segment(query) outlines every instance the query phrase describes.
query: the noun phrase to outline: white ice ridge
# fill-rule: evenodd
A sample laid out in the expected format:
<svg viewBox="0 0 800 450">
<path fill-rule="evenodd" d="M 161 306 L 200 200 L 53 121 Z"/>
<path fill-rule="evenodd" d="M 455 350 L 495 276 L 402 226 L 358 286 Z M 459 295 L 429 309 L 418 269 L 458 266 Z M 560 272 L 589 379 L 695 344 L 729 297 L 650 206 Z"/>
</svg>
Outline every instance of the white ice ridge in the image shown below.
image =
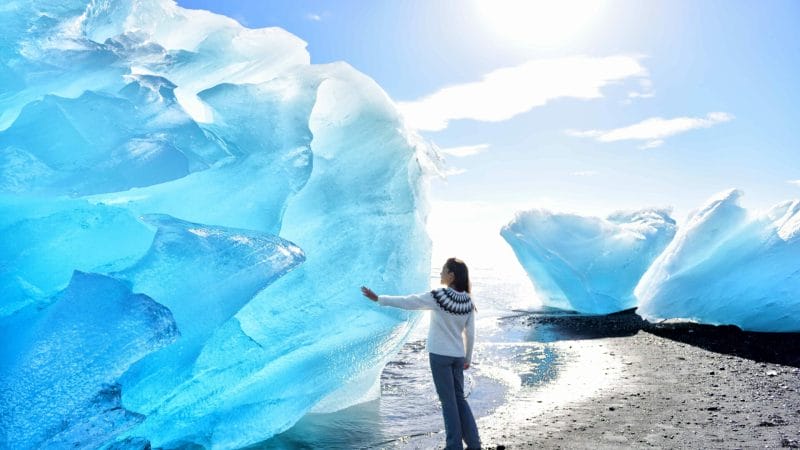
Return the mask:
<svg viewBox="0 0 800 450">
<path fill-rule="evenodd" d="M 678 318 L 713 324 L 733 324 L 745 330 L 771 332 L 800 332 L 800 227 L 800 202 L 796 200 L 780 203 L 768 211 L 760 213 L 747 211 L 739 205 L 740 191 L 732 189 L 713 196 L 705 205 L 691 215 L 687 223 L 680 228 L 675 238 L 643 276 L 635 291 L 640 303 L 640 314 L 651 320 Z"/>
</svg>

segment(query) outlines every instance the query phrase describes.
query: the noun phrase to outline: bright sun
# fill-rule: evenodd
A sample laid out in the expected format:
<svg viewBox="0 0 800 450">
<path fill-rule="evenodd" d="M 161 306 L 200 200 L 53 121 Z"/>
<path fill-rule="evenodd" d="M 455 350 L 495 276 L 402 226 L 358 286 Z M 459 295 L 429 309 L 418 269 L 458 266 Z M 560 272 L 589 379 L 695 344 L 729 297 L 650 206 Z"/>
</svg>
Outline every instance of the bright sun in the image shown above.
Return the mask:
<svg viewBox="0 0 800 450">
<path fill-rule="evenodd" d="M 513 44 L 526 47 L 541 48 L 549 48 L 560 47 L 583 32 L 592 21 L 597 18 L 604 8 L 604 0 L 553 0 L 549 1 L 539 0 L 473 0 L 479 18 L 486 24 L 490 31 Z"/>
</svg>

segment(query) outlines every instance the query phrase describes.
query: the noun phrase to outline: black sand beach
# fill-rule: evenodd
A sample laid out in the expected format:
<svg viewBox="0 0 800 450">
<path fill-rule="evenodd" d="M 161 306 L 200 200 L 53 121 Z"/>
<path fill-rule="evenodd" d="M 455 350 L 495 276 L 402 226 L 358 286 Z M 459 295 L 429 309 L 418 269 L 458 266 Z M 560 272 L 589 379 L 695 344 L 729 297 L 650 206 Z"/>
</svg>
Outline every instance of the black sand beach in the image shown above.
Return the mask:
<svg viewBox="0 0 800 450">
<path fill-rule="evenodd" d="M 703 449 L 800 448 L 800 334 L 745 333 L 733 327 L 716 327 L 691 324 L 648 324 L 633 314 L 607 320 L 594 318 L 521 316 L 511 319 L 531 327 L 531 337 L 544 339 L 568 355 L 568 361 L 554 380 L 529 390 L 523 389 L 513 394 L 508 404 L 479 421 L 485 448 L 605 449 L 628 448 L 682 448 Z M 421 442 L 411 442 L 411 447 L 426 448 Z"/>
</svg>

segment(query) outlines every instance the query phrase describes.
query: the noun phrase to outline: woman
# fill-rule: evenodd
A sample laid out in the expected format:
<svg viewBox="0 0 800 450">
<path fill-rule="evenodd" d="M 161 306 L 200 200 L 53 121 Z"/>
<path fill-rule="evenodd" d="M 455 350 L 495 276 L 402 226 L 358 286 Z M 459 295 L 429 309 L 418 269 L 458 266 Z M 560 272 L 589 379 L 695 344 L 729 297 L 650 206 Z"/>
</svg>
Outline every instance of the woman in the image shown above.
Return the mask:
<svg viewBox="0 0 800 450">
<path fill-rule="evenodd" d="M 479 449 L 481 444 L 476 424 L 470 408 L 464 397 L 463 384 L 463 371 L 470 367 L 475 334 L 474 313 L 475 309 L 470 296 L 470 284 L 467 266 L 464 262 L 455 258 L 449 258 L 443 267 L 441 273 L 441 283 L 447 287 L 420 294 L 405 296 L 379 296 L 367 287 L 360 288 L 364 296 L 382 305 L 412 310 L 427 309 L 432 311 L 427 343 L 430 365 L 436 390 L 441 403 L 446 432 L 446 449 L 462 449 L 462 438 L 466 443 L 468 449 Z"/>
</svg>

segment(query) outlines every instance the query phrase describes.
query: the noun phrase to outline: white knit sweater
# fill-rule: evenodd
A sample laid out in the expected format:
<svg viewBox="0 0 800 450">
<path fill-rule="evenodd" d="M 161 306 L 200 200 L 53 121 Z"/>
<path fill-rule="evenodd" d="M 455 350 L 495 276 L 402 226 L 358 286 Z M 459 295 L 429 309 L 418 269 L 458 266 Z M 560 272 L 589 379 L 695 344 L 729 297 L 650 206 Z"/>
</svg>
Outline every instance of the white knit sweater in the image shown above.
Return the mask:
<svg viewBox="0 0 800 450">
<path fill-rule="evenodd" d="M 475 334 L 474 313 L 474 307 L 469 294 L 465 292 L 458 292 L 450 288 L 443 288 L 429 292 L 405 296 L 378 296 L 378 302 L 384 306 L 390 306 L 410 310 L 432 310 L 427 343 L 427 348 L 430 353 L 454 357 L 464 357 L 467 364 L 471 364 L 471 360 Z"/>
</svg>

